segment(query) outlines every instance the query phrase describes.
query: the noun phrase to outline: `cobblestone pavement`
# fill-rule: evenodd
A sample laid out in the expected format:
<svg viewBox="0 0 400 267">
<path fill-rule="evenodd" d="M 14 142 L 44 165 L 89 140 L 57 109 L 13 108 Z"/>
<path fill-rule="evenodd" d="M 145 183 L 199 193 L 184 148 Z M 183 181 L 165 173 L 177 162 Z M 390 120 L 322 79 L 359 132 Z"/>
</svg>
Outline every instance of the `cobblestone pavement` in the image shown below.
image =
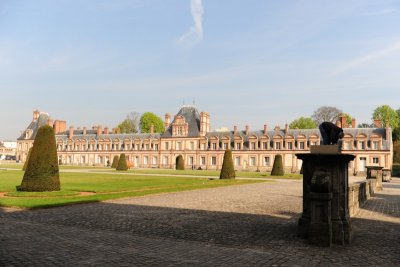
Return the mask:
<svg viewBox="0 0 400 267">
<path fill-rule="evenodd" d="M 270 182 L 228 187 L 123 199 L 105 202 L 30 211 L 7 209 L 0 210 L 0 266 L 400 266 L 400 178 L 394 178 L 390 184 L 384 183 L 384 189 L 368 202 L 352 220 L 355 238 L 351 245 L 322 248 L 311 246 L 296 236 L 297 223 L 301 210 L 302 181 L 288 181 Z"/>
</svg>

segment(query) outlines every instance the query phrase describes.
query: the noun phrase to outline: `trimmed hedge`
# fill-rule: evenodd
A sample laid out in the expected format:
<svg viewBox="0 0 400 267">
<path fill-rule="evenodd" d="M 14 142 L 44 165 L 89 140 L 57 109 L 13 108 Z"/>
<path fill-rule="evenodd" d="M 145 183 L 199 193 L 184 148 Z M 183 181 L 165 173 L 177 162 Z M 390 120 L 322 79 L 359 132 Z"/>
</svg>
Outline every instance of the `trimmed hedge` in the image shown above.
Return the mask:
<svg viewBox="0 0 400 267">
<path fill-rule="evenodd" d="M 32 147 L 31 148 L 30 147 L 25 161 L 22 169 L 24 171 L 26 171 L 27 166 L 31 155 Z"/>
<path fill-rule="evenodd" d="M 115 155 L 113 159 L 113 161 L 111 167 L 112 168 L 117 168 L 119 160 L 119 156 L 117 155 Z"/>
<path fill-rule="evenodd" d="M 183 157 L 184 156 L 180 155 L 176 158 L 176 170 L 183 170 L 185 169 L 184 165 L 185 166 Z"/>
<path fill-rule="evenodd" d="M 227 149 L 224 154 L 224 157 L 222 166 L 220 174 L 220 179 L 234 179 L 236 175 L 235 174 L 234 166 L 232 157 L 232 153 L 230 149 Z"/>
<path fill-rule="evenodd" d="M 397 164 L 393 164 L 392 169 L 392 176 L 399 177 L 400 177 L 400 164 L 396 163 Z"/>
<path fill-rule="evenodd" d="M 281 155 L 276 155 L 274 161 L 273 167 L 271 172 L 271 176 L 282 176 L 284 175 L 284 171 L 282 157 Z"/>
<path fill-rule="evenodd" d="M 124 153 L 122 153 L 119 158 L 117 167 L 116 168 L 117 171 L 127 171 L 128 169 L 128 167 L 126 157 Z"/>
<path fill-rule="evenodd" d="M 32 148 L 30 157 L 20 186 L 17 186 L 17 190 L 22 191 L 59 191 L 60 187 L 59 170 L 57 154 L 55 136 L 53 128 L 48 125 L 46 125 L 39 128 Z"/>
</svg>

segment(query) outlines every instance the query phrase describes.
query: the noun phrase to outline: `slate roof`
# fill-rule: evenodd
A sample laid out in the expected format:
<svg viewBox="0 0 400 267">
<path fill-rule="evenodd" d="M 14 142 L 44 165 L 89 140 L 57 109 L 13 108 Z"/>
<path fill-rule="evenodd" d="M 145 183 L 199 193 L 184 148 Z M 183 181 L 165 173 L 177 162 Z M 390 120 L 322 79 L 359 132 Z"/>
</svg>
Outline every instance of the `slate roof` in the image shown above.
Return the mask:
<svg viewBox="0 0 400 267">
<path fill-rule="evenodd" d="M 182 115 L 185 119 L 188 124 L 189 128 L 188 137 L 198 137 L 200 134 L 200 116 L 198 110 L 193 106 L 183 106 L 177 114 L 178 115 Z M 176 122 L 175 121 L 175 117 L 173 121 L 171 124 L 168 128 L 161 136 L 161 137 L 165 138 L 172 137 L 172 123 Z"/>
<path fill-rule="evenodd" d="M 344 128 L 343 130 L 345 134 L 349 134 L 356 138 L 360 134 L 365 134 L 368 140 L 371 136 L 371 135 L 376 134 L 382 136 L 383 142 L 383 149 L 390 149 L 391 139 L 386 140 L 386 129 L 382 128 Z M 296 140 L 300 135 L 304 135 L 308 140 L 311 135 L 316 135 L 320 137 L 319 129 L 289 129 L 286 135 L 284 128 L 276 131 L 272 130 L 267 132 L 267 134 L 271 140 L 274 136 L 279 135 L 284 138 L 287 136 L 293 136 Z M 233 131 L 221 132 L 208 132 L 206 135 L 207 138 L 213 137 L 217 137 L 220 139 L 226 136 L 233 140 L 235 136 L 239 136 L 243 138 L 244 144 L 246 148 L 250 136 L 255 136 L 258 138 L 265 136 L 263 130 L 256 131 L 249 131 L 247 136 L 244 131 L 237 131 L 235 135 Z"/>
<path fill-rule="evenodd" d="M 47 125 L 50 118 L 50 116 L 46 113 L 40 113 L 40 114 L 37 121 L 32 121 L 26 129 L 17 140 L 34 140 L 36 136 L 38 130 L 41 126 L 46 125 Z M 26 133 L 28 130 L 32 130 L 32 134 L 30 138 L 29 139 L 25 138 L 26 134 Z"/>
<path fill-rule="evenodd" d="M 96 130 L 87 130 L 87 134 L 83 136 L 83 131 L 81 130 L 74 130 L 73 140 L 77 140 L 88 139 L 86 140 L 95 139 L 112 139 L 110 140 L 118 139 L 122 140 L 127 139 L 132 139 L 130 140 L 138 139 L 142 140 L 149 139 L 159 139 L 161 138 L 161 134 L 157 133 L 149 134 L 151 133 L 140 133 L 118 134 L 112 133 L 106 134 L 102 134 L 98 137 L 96 133 Z M 63 132 L 65 133 L 58 134 L 56 135 L 56 139 L 65 141 L 69 139 L 68 134 L 70 132 Z"/>
</svg>

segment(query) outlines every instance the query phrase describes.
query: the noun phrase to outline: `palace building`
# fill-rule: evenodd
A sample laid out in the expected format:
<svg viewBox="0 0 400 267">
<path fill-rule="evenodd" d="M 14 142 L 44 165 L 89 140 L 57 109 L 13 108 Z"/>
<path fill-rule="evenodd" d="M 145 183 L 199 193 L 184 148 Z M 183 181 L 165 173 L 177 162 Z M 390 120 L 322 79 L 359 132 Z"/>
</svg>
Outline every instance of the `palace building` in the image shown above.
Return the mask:
<svg viewBox="0 0 400 267">
<path fill-rule="evenodd" d="M 286 172 L 298 172 L 301 168 L 301 161 L 296 158 L 295 153 L 309 153 L 311 146 L 320 144 L 321 138 L 319 129 L 289 129 L 287 124 L 283 129 L 277 126 L 271 129 L 265 124 L 262 129 L 252 131 L 247 125 L 244 130 L 240 130 L 235 126 L 230 130 L 211 131 L 209 112 L 200 112 L 193 106 L 183 106 L 174 117 L 167 113 L 164 120 L 165 133 L 143 133 L 121 134 L 115 129 L 111 130 L 107 127 L 94 126 L 89 129 L 85 127 L 75 129 L 72 125 L 67 129 L 65 121 L 57 120 L 52 120 L 48 114 L 34 110 L 33 119 L 27 128 L 17 140 L 17 160 L 24 162 L 32 145 L 37 131 L 40 126 L 48 124 L 54 128 L 56 135 L 56 140 L 59 162 L 63 164 L 80 165 L 91 165 L 105 166 L 111 162 L 114 156 L 124 153 L 134 168 L 175 168 L 175 160 L 178 155 L 182 155 L 187 169 L 221 169 L 224 152 L 229 147 L 232 151 L 235 170 L 268 171 L 272 169 L 274 157 L 278 154 L 282 155 Z M 376 128 L 356 128 L 354 119 L 351 125 L 346 125 L 345 117 L 340 117 L 337 125 L 343 128 L 345 135 L 341 142 L 342 153 L 353 154 L 357 158 L 349 165 L 349 170 L 352 174 L 363 173 L 366 166 L 381 166 L 387 169 L 391 169 L 393 152 L 392 133 L 389 127 L 383 128 L 379 120 L 374 122 Z"/>
</svg>

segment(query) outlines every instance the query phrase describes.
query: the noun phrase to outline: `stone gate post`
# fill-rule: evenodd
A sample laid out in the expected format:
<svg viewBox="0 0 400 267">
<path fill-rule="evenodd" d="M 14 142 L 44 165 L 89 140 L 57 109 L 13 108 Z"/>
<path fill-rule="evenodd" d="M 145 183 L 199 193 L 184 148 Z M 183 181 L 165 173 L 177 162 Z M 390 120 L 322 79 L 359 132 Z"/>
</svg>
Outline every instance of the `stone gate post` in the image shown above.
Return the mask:
<svg viewBox="0 0 400 267">
<path fill-rule="evenodd" d="M 298 232 L 301 237 L 308 239 L 310 243 L 322 246 L 331 246 L 332 243 L 341 244 L 349 244 L 352 239 L 352 232 L 348 204 L 348 165 L 355 157 L 354 155 L 342 154 L 340 152 L 334 153 L 329 152 L 324 154 L 324 147 L 332 147 L 321 145 L 318 153 L 302 154 L 296 154 L 297 157 L 303 161 L 303 212 L 298 223 Z"/>
</svg>

